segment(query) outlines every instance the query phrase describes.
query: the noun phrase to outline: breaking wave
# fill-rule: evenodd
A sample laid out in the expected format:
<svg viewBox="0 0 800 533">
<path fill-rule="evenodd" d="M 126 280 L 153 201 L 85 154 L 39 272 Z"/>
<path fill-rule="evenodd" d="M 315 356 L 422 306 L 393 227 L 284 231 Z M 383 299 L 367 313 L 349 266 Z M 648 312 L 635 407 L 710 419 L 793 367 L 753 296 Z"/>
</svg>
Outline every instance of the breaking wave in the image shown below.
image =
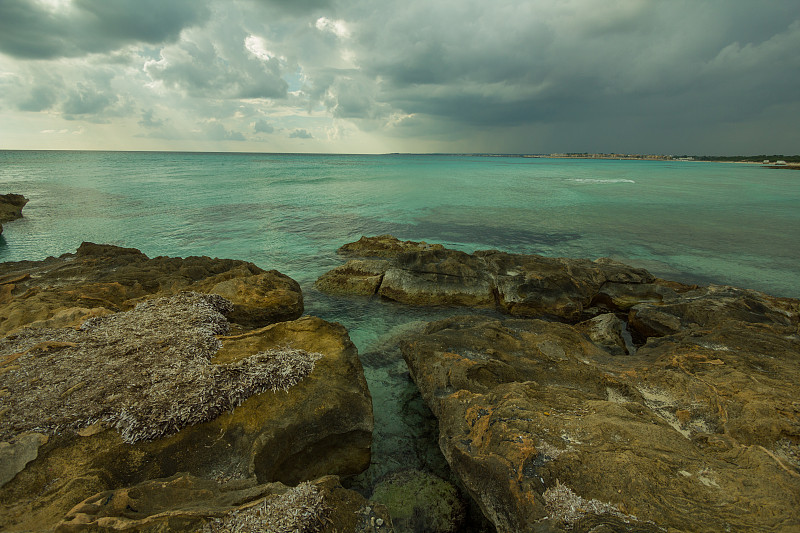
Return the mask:
<svg viewBox="0 0 800 533">
<path fill-rule="evenodd" d="M 620 178 L 616 179 L 607 179 L 585 178 L 572 178 L 567 181 L 572 181 L 582 183 L 598 184 L 619 183 L 637 183 L 633 180 Z"/>
</svg>

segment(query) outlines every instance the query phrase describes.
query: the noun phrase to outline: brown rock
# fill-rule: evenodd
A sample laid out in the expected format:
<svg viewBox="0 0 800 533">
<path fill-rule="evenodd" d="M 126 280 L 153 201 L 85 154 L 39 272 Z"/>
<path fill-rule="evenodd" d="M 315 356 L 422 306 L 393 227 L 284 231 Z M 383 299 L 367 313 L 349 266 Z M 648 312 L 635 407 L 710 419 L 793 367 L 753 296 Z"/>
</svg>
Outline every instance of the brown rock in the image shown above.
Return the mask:
<svg viewBox="0 0 800 533">
<path fill-rule="evenodd" d="M 222 480 L 255 478 L 260 483 L 279 481 L 291 484 L 329 474 L 352 475 L 369 465 L 372 425 L 371 400 L 356 350 L 343 327 L 311 317 L 275 324 L 240 335 L 213 337 L 228 326 L 219 311 L 226 308 L 220 296 L 181 294 L 167 299 L 146 301 L 133 311 L 94 318 L 79 329 L 27 329 L 3 340 L 0 355 L 0 391 L 0 433 L 12 443 L 27 429 L 37 428 L 49 437 L 30 461 L 0 489 L 0 530 L 49 530 L 76 504 L 94 494 L 184 472 L 207 479 Z M 290 358 L 316 354 L 311 373 L 296 373 Z M 203 300 L 218 306 L 216 311 L 205 309 Z"/>
<path fill-rule="evenodd" d="M 477 307 L 489 307 L 494 305 L 491 282 L 484 264 L 480 259 L 459 251 L 440 249 L 408 253 L 398 256 L 393 267 L 388 269 L 385 274 L 378 292 L 383 297 L 408 304 L 417 305 L 453 305 Z"/>
<path fill-rule="evenodd" d="M 9 193 L 9 194 L 0 195 L 0 222 L 8 222 L 22 217 L 22 210 L 29 200 L 20 194 Z"/>
<path fill-rule="evenodd" d="M 607 349 L 614 355 L 621 355 L 628 354 L 632 351 L 630 343 L 625 341 L 626 326 L 624 322 L 615 315 L 611 313 L 599 315 L 577 325 L 578 329 L 586 333 L 594 343 Z"/>
<path fill-rule="evenodd" d="M 299 284 L 289 277 L 274 270 L 255 275 L 249 275 L 249 269 L 242 267 L 235 269 L 242 274 L 219 282 L 210 287 L 207 292 L 220 295 L 231 301 L 234 307 L 228 317 L 231 321 L 247 327 L 256 327 L 297 318 L 303 313 L 303 299 Z M 205 289 L 220 276 L 215 276 L 212 280 L 198 285 L 197 289 Z"/>
<path fill-rule="evenodd" d="M 535 255 L 519 255 L 493 251 L 474 253 L 486 261 L 488 269 L 495 280 L 500 308 L 513 316 L 532 317 L 551 315 L 576 321 L 606 283 L 642 284 L 654 280 L 647 271 L 631 267 L 605 258 L 592 261 L 579 259 L 551 258 Z"/>
<path fill-rule="evenodd" d="M 276 271 L 266 271 L 249 262 L 203 257 L 174 258 L 166 257 L 149 258 L 136 249 L 89 243 L 83 243 L 75 253 L 39 261 L 8 262 L 0 264 L 0 334 L 5 334 L 34 323 L 38 325 L 77 326 L 90 314 L 128 310 L 142 300 L 159 296 L 167 296 L 186 290 L 224 295 L 233 301 L 234 309 L 229 319 L 246 327 L 262 326 L 279 321 L 298 318 L 303 312 L 302 294 L 297 282 Z M 72 324 L 65 320 L 68 314 L 75 318 Z M 86 309 L 87 314 L 75 310 Z"/>
<path fill-rule="evenodd" d="M 393 258 L 408 252 L 443 249 L 443 246 L 439 244 L 428 244 L 424 242 L 405 241 L 401 241 L 393 236 L 387 234 L 385 235 L 370 237 L 362 236 L 360 240 L 353 243 L 349 243 L 344 245 L 338 249 L 338 253 L 348 256 L 368 257 Z"/>
<path fill-rule="evenodd" d="M 363 237 L 360 241 L 343 246 L 340 251 L 349 255 L 388 257 L 388 263 L 349 263 L 322 276 L 317 285 L 320 290 L 335 294 L 368 294 L 376 292 L 383 297 L 411 305 L 494 307 L 513 316 L 530 317 L 549 315 L 577 321 L 598 295 L 605 284 L 651 284 L 655 279 L 646 271 L 603 258 L 594 261 L 511 254 L 495 251 L 478 251 L 473 254 L 407 241 L 402 243 L 389 235 L 371 238 Z"/>
<path fill-rule="evenodd" d="M 658 304 L 677 298 L 677 293 L 669 287 L 654 283 L 641 283 L 637 284 L 609 282 L 602 286 L 594 297 L 593 304 L 602 304 L 610 309 L 626 311 L 636 305 L 644 303 Z"/>
<path fill-rule="evenodd" d="M 327 476 L 292 488 L 279 483 L 258 484 L 252 479 L 221 483 L 196 477 L 183 473 L 168 478 L 144 482 L 132 487 L 99 493 L 76 505 L 56 528 L 59 533 L 90 531 L 213 532 L 220 531 L 254 532 L 269 531 L 315 531 L 332 533 L 336 531 L 371 532 L 376 530 L 367 526 L 379 519 L 387 526 L 377 530 L 391 532 L 391 519 L 383 506 L 366 500 L 356 492 L 344 489 L 336 476 Z"/>
<path fill-rule="evenodd" d="M 685 329 L 718 327 L 730 321 L 752 324 L 765 324 L 796 329 L 800 323 L 800 304 L 797 300 L 785 298 L 776 298 L 756 291 L 725 286 L 712 285 L 675 295 L 657 304 L 639 304 L 630 308 L 629 321 L 632 327 L 645 337 L 669 335 Z"/>
<path fill-rule="evenodd" d="M 383 280 L 384 275 L 390 263 L 384 260 L 369 260 L 353 259 L 321 276 L 315 283 L 315 287 L 320 291 L 331 294 L 345 294 L 369 296 L 376 294 Z"/>
<path fill-rule="evenodd" d="M 800 374 L 800 340 L 793 326 L 727 321 L 712 329 L 696 329 L 648 341 L 633 357 L 613 357 L 572 326 L 536 320 L 495 320 L 483 317 L 459 317 L 431 323 L 423 334 L 411 337 L 403 346 L 403 355 L 426 402 L 439 420 L 440 447 L 453 470 L 499 532 L 571 527 L 577 530 L 640 531 L 792 531 L 800 528 L 800 405 L 796 384 Z"/>
</svg>

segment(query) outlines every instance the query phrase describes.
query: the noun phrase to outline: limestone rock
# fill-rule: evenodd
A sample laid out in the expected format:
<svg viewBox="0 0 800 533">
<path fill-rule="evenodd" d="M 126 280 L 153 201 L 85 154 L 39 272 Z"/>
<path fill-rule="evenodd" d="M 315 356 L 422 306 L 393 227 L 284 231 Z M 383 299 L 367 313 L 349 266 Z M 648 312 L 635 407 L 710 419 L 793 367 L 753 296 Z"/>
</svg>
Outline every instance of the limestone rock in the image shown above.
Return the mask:
<svg viewBox="0 0 800 533">
<path fill-rule="evenodd" d="M 0 334 L 5 335 L 26 325 L 51 326 L 78 326 L 88 316 L 132 309 L 136 303 L 149 298 L 172 295 L 184 290 L 220 294 L 233 301 L 234 310 L 229 319 L 246 327 L 263 326 L 274 322 L 298 318 L 303 312 L 302 292 L 294 280 L 276 271 L 265 271 L 254 264 L 242 261 L 201 257 L 178 258 L 164 257 L 149 258 L 136 249 L 89 243 L 83 243 L 75 253 L 38 261 L 9 262 L 0 264 Z M 75 321 L 64 320 L 70 312 Z"/>
<path fill-rule="evenodd" d="M 800 302 L 794 299 L 773 297 L 756 291 L 725 286 L 712 285 L 692 290 L 657 303 L 643 303 L 630 307 L 629 320 L 632 327 L 645 337 L 669 335 L 689 328 L 715 328 L 732 321 L 753 324 L 765 324 L 780 327 L 797 328 L 800 321 Z"/>
<path fill-rule="evenodd" d="M 614 357 L 573 326 L 536 320 L 457 317 L 431 323 L 423 333 L 409 338 L 401 348 L 413 378 L 439 422 L 440 446 L 452 469 L 500 532 L 544 530 L 673 531 L 792 531 L 800 528 L 800 404 L 796 384 L 800 376 L 800 337 L 792 317 L 785 326 L 768 306 L 761 321 L 732 302 L 727 302 L 734 315 L 752 318 L 750 322 L 727 320 L 706 329 L 691 329 L 649 340 L 634 356 Z M 797 302 L 781 301 L 789 308 Z"/>
<path fill-rule="evenodd" d="M 621 355 L 630 354 L 634 349 L 631 341 L 626 341 L 625 336 L 627 332 L 625 323 L 615 315 L 611 313 L 605 313 L 577 325 L 578 328 L 586 333 L 593 342 L 607 349 L 614 355 Z"/>
<path fill-rule="evenodd" d="M 8 222 L 22 217 L 22 210 L 29 200 L 20 194 L 10 193 L 6 194 L 0 195 L 0 222 Z"/>
<path fill-rule="evenodd" d="M 207 292 L 220 295 L 231 301 L 234 307 L 229 316 L 230 320 L 246 327 L 256 327 L 297 318 L 303 313 L 303 297 L 297 282 L 275 270 L 249 276 L 247 267 L 239 267 L 238 271 L 243 274 L 214 284 Z M 218 280 L 214 280 L 199 284 L 198 289 L 205 289 Z"/>
<path fill-rule="evenodd" d="M 396 257 L 403 253 L 428 250 L 439 250 L 444 248 L 439 244 L 428 244 L 424 242 L 402 241 L 388 234 L 379 236 L 371 237 L 362 236 L 359 241 L 345 244 L 338 249 L 338 253 L 346 256 L 392 258 Z"/>
<path fill-rule="evenodd" d="M 407 253 L 398 256 L 394 266 L 386 271 L 378 293 L 384 297 L 407 304 L 418 305 L 457 305 L 477 307 L 486 307 L 494 304 L 490 280 L 480 259 L 458 251 L 441 249 Z"/>
<path fill-rule="evenodd" d="M 596 294 L 593 303 L 598 304 L 603 304 L 612 309 L 627 310 L 636 305 L 644 303 L 658 304 L 664 301 L 676 298 L 678 294 L 673 289 L 656 283 L 645 283 L 635 284 L 610 282 L 604 284 Z"/>
<path fill-rule="evenodd" d="M 331 294 L 346 294 L 370 296 L 376 294 L 383 280 L 384 274 L 389 266 L 389 262 L 384 260 L 373 260 L 353 259 L 321 276 L 315 283 L 315 287 L 319 290 Z"/>
<path fill-rule="evenodd" d="M 28 463 L 37 458 L 39 448 L 48 441 L 47 435 L 36 433 L 25 433 L 17 436 L 11 442 L 0 442 L 0 487 L 12 479 L 18 473 L 23 470 Z"/>
<path fill-rule="evenodd" d="M 0 530 L 50 530 L 71 508 L 91 495 L 185 472 L 208 480 L 256 479 L 260 483 L 277 481 L 292 484 L 329 474 L 353 475 L 369 465 L 372 425 L 371 399 L 355 347 L 342 326 L 311 317 L 274 324 L 238 335 L 224 335 L 228 325 L 221 313 L 234 307 L 218 295 L 181 294 L 168 298 L 143 301 L 133 310 L 90 319 L 81 329 L 25 329 L 0 341 L 0 434 L 13 443 L 22 432 L 39 431 L 49 436 L 30 462 L 0 489 Z M 313 370 L 296 373 L 300 360 L 279 359 L 293 353 L 314 355 Z"/>
<path fill-rule="evenodd" d="M 654 279 L 646 270 L 634 268 L 608 259 L 593 261 L 583 259 L 551 258 L 535 255 L 521 255 L 492 251 L 474 253 L 484 260 L 495 281 L 499 306 L 502 310 L 514 316 L 531 317 L 550 315 L 572 320 L 578 319 L 606 283 L 643 284 Z"/>
<path fill-rule="evenodd" d="M 570 320 L 578 320 L 598 296 L 605 284 L 628 285 L 651 284 L 655 279 L 647 271 L 630 267 L 608 259 L 594 261 L 511 254 L 490 250 L 469 254 L 423 243 L 403 242 L 385 235 L 373 238 L 363 237 L 360 241 L 343 246 L 347 255 L 359 254 L 365 257 L 379 255 L 387 258 L 386 262 L 365 264 L 352 261 L 322 276 L 317 285 L 320 290 L 335 294 L 367 294 L 376 292 L 382 297 L 412 305 L 494 307 L 513 316 L 530 317 L 549 315 Z"/>
<path fill-rule="evenodd" d="M 379 504 L 366 500 L 357 493 L 343 488 L 336 476 L 327 476 L 291 487 L 278 483 L 259 484 L 253 479 L 221 483 L 181 473 L 168 478 L 143 482 L 136 486 L 99 493 L 88 498 L 71 509 L 56 528 L 57 533 L 92 531 L 208 532 L 235 531 L 242 533 L 268 531 L 299 531 L 329 533 L 336 531 L 369 532 L 392 532 L 391 520 L 385 508 Z M 381 526 L 373 526 L 380 519 Z"/>
</svg>

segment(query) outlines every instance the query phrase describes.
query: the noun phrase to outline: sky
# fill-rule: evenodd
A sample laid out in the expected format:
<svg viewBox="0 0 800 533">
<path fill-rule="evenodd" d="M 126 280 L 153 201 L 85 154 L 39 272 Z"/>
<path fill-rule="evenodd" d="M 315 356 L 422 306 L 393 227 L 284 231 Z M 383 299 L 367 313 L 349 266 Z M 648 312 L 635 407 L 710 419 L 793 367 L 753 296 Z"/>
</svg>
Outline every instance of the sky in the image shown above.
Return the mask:
<svg viewBox="0 0 800 533">
<path fill-rule="evenodd" d="M 791 0 L 403 0 L 0 0 L 0 149 L 70 149 L 368 153 L 405 152 L 528 153 L 579 152 L 731 155 L 735 154 L 800 154 L 800 1 Z"/>
</svg>

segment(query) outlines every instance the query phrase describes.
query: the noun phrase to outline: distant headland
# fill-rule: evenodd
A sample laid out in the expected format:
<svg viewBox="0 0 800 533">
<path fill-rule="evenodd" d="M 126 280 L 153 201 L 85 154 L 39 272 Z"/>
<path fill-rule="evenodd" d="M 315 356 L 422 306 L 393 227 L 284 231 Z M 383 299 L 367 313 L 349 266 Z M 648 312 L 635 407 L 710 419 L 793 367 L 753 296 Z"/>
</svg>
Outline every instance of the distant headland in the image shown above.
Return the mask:
<svg viewBox="0 0 800 533">
<path fill-rule="evenodd" d="M 448 153 L 406 154 L 394 153 L 386 155 L 436 155 L 459 156 L 488 157 L 509 157 L 563 159 L 621 160 L 666 161 L 713 162 L 723 162 L 757 164 L 761 164 L 768 168 L 779 168 L 800 169 L 800 155 L 765 154 L 753 155 L 735 155 L 731 156 L 715 155 L 686 155 L 613 153 L 564 152 L 562 153 L 544 153 L 532 154 L 510 153 Z"/>
</svg>

